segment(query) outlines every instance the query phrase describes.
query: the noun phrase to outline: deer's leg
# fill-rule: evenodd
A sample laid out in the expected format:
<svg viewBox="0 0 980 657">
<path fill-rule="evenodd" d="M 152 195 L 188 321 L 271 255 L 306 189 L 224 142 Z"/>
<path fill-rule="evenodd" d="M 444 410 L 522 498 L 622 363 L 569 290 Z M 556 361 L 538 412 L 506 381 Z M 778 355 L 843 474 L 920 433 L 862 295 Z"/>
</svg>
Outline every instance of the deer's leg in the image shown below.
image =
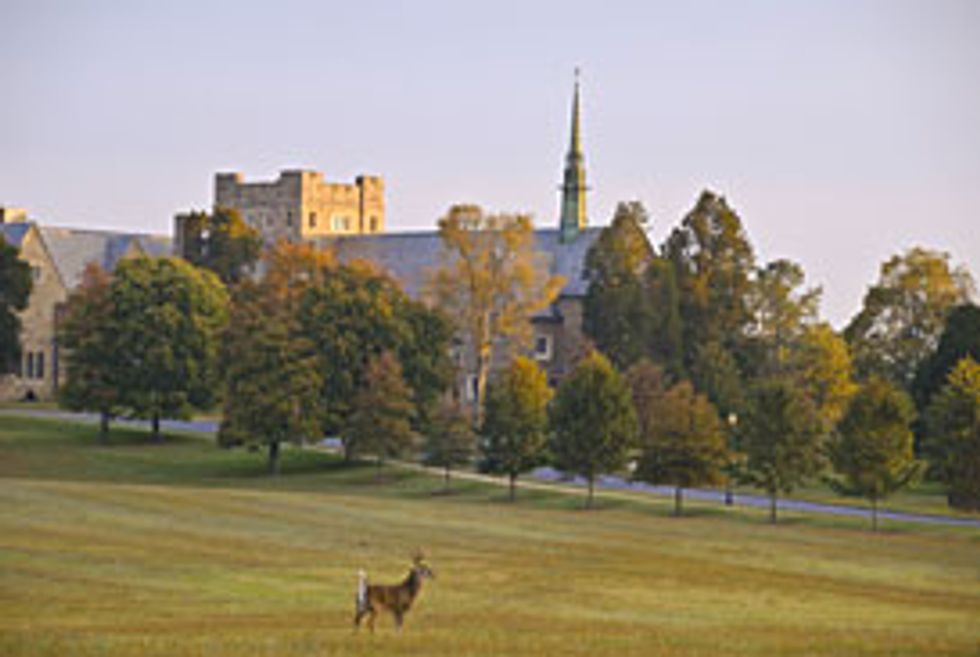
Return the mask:
<svg viewBox="0 0 980 657">
<path fill-rule="evenodd" d="M 393 613 L 395 624 L 398 631 L 401 631 L 403 622 L 403 612 L 400 610 L 394 610 Z"/>
<path fill-rule="evenodd" d="M 375 619 L 376 614 L 373 608 L 369 608 L 367 614 L 368 612 L 368 619 L 367 621 L 369 629 L 372 634 L 374 633 L 374 629 Z"/>
</svg>

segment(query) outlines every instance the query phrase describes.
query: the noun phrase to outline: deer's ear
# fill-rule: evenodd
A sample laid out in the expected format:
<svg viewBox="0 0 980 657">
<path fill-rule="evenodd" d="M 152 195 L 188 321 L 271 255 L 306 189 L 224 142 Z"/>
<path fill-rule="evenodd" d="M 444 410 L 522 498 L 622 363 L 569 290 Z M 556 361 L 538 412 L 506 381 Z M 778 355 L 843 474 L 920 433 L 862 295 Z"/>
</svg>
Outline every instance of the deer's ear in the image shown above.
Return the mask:
<svg viewBox="0 0 980 657">
<path fill-rule="evenodd" d="M 424 561 L 425 557 L 423 550 L 419 546 L 415 551 L 413 555 L 413 563 L 420 564 Z"/>
</svg>

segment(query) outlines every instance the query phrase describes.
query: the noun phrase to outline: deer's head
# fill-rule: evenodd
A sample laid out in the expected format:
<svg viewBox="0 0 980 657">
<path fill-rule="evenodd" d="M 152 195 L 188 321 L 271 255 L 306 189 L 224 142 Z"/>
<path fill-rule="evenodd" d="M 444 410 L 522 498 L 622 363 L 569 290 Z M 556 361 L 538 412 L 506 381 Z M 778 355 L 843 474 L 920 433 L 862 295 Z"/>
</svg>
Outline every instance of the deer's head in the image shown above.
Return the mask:
<svg viewBox="0 0 980 657">
<path fill-rule="evenodd" d="M 427 563 L 425 563 L 425 555 L 421 550 L 417 550 L 413 557 L 413 561 L 412 572 L 416 574 L 420 579 L 435 578 L 435 573 Z"/>
</svg>

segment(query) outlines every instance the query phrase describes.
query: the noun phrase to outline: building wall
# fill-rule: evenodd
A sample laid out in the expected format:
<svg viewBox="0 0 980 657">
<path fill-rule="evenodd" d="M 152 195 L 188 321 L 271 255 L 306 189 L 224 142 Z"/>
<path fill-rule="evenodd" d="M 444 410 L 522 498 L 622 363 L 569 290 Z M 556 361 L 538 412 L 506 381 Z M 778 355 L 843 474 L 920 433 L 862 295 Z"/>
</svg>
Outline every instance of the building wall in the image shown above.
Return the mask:
<svg viewBox="0 0 980 657">
<path fill-rule="evenodd" d="M 245 182 L 239 173 L 220 173 L 215 176 L 214 206 L 237 209 L 247 223 L 261 231 L 268 243 L 284 238 L 292 241 L 330 235 L 346 235 L 383 232 L 385 224 L 384 187 L 381 177 L 359 176 L 353 184 L 326 182 L 319 172 L 294 170 L 281 172 L 277 180 L 270 182 Z"/>
<path fill-rule="evenodd" d="M 20 376 L 10 375 L 0 377 L 0 399 L 7 400 L 23 399 L 30 391 L 39 400 L 53 399 L 57 391 L 56 376 L 65 376 L 60 370 L 59 356 L 56 344 L 56 314 L 67 299 L 67 292 L 36 228 L 34 228 L 24 237 L 19 257 L 31 266 L 34 279 L 28 307 L 20 313 L 22 354 Z M 37 376 L 38 360 L 43 360 L 42 376 Z"/>
</svg>

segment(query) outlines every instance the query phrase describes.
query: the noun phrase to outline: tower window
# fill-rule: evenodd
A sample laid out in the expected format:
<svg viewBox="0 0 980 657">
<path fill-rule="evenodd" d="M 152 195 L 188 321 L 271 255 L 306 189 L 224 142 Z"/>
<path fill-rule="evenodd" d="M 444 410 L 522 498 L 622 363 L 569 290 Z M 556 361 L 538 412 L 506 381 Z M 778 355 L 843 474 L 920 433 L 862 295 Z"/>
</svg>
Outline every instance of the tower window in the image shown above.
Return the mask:
<svg viewBox="0 0 980 657">
<path fill-rule="evenodd" d="M 312 228 L 316 228 L 317 226 L 317 216 L 315 212 L 311 212 L 309 215 L 309 227 Z"/>
<path fill-rule="evenodd" d="M 372 216 L 371 218 L 370 216 L 370 232 L 377 232 L 378 228 L 378 226 L 377 217 Z"/>
</svg>

